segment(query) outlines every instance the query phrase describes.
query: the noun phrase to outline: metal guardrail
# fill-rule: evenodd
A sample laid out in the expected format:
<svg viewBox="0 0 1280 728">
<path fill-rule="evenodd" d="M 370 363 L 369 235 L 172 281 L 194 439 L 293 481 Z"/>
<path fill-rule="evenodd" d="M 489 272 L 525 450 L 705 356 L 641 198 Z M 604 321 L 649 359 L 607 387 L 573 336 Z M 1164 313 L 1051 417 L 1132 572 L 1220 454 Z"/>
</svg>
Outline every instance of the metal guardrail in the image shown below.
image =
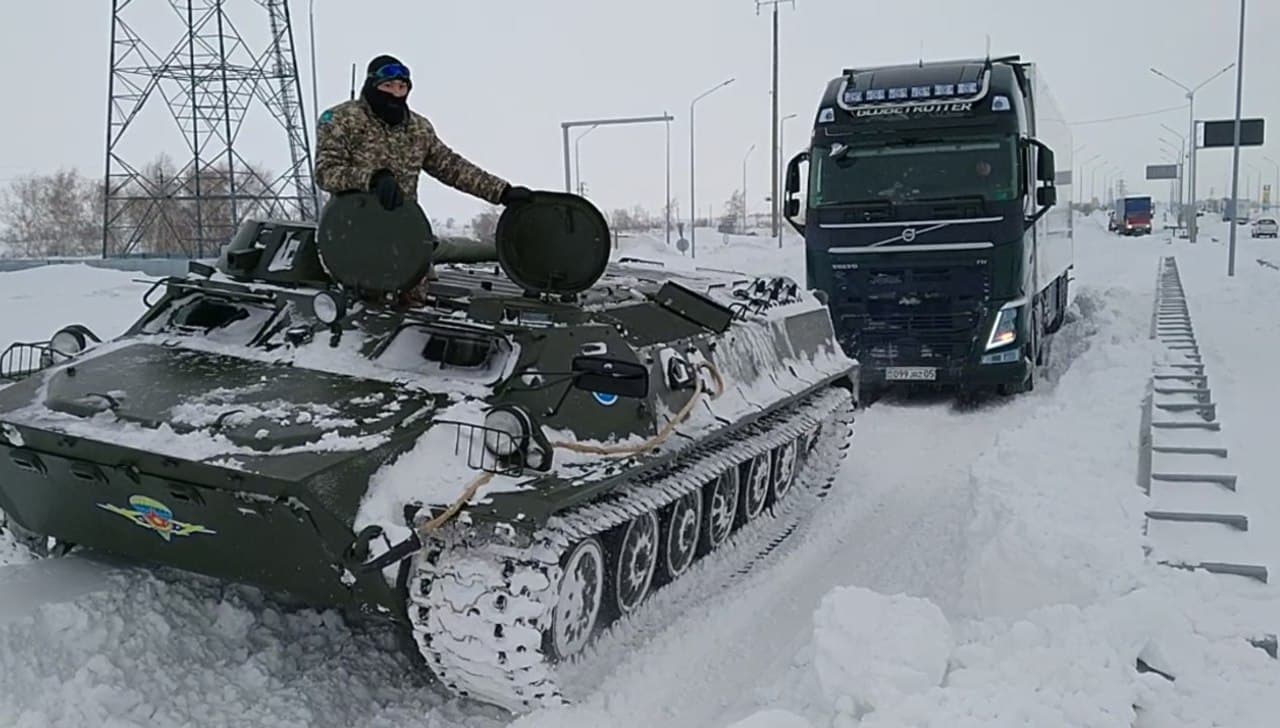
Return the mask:
<svg viewBox="0 0 1280 728">
<path fill-rule="evenodd" d="M 1251 556 L 1247 539 L 1251 524 L 1246 514 L 1235 512 L 1237 480 L 1221 440 L 1218 408 L 1214 402 L 1186 296 L 1177 267 L 1176 257 L 1162 257 L 1158 268 L 1150 337 L 1161 345 L 1143 401 L 1139 446 L 1138 483 L 1150 501 L 1145 514 L 1144 533 L 1151 543 L 1149 554 L 1162 566 L 1236 576 L 1264 583 L 1268 582 L 1268 566 L 1244 557 Z M 1250 643 L 1277 657 L 1277 635 L 1265 633 L 1249 636 Z M 1185 551 L 1198 549 L 1204 552 L 1193 555 Z"/>
</svg>

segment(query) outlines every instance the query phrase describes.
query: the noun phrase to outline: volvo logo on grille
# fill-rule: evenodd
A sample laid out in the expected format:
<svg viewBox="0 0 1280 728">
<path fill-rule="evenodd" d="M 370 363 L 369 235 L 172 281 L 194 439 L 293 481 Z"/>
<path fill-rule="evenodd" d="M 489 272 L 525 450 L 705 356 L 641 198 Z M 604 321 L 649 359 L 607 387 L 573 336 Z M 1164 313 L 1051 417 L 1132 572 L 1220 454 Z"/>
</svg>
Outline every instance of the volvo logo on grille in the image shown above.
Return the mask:
<svg viewBox="0 0 1280 728">
<path fill-rule="evenodd" d="M 901 237 L 903 241 L 907 243 L 911 243 L 916 239 L 917 233 L 914 228 L 907 228 L 903 230 Z"/>
</svg>

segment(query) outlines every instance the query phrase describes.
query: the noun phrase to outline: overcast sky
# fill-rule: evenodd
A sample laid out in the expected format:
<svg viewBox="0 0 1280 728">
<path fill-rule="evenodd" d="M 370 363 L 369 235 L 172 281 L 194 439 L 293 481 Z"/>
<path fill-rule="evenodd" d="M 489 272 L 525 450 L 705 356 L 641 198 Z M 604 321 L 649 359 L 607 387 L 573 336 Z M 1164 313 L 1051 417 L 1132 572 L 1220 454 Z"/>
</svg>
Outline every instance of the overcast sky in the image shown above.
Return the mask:
<svg viewBox="0 0 1280 728">
<path fill-rule="evenodd" d="M 346 99 L 352 62 L 362 71 L 371 57 L 384 51 L 399 56 L 415 73 L 411 105 L 432 120 L 445 141 L 474 161 L 518 184 L 558 189 L 564 186 L 560 126 L 562 120 L 671 113 L 672 192 L 688 217 L 689 101 L 730 76 L 737 81 L 697 104 L 697 200 L 700 211 L 723 203 L 742 184 L 743 160 L 753 143 L 746 170 L 750 207 L 763 211 L 769 176 L 770 20 L 767 11 L 757 16 L 754 0 L 432 0 L 315 0 L 320 107 Z M 803 145 L 824 84 L 845 66 L 982 55 L 989 35 L 993 55 L 1017 53 L 1042 65 L 1064 114 L 1072 121 L 1082 160 L 1100 152 L 1137 187 L 1165 197 L 1168 183 L 1142 183 L 1143 165 L 1165 161 L 1162 121 L 1185 134 L 1188 122 L 1183 91 L 1149 72 L 1152 65 L 1192 87 L 1236 59 L 1239 2 L 1235 0 L 894 0 L 800 0 L 782 9 L 781 113 L 799 115 L 786 124 L 786 157 Z M 0 4 L 0 54 L 6 112 L 0 116 L 0 180 L 25 172 L 74 166 L 99 179 L 103 173 L 111 4 L 86 0 L 6 0 Z M 604 208 L 641 204 L 658 212 L 664 196 L 664 127 L 659 125 L 599 128 L 581 141 L 581 174 L 592 200 Z M 1280 159 L 1280 1 L 1249 0 L 1245 48 L 1244 115 L 1268 117 L 1268 146 L 1241 154 L 1274 184 L 1275 168 L 1262 157 Z M 132 0 L 127 17 L 159 51 L 167 51 L 181 36 L 169 0 Z M 165 147 L 176 157 L 183 154 L 174 125 L 158 104 L 139 123 L 130 151 L 140 163 Z M 279 168 L 285 159 L 286 137 L 257 116 L 246 123 L 240 142 L 245 156 Z M 435 218 L 471 216 L 482 204 L 425 178 L 419 192 L 423 206 Z M 1229 118 L 1234 110 L 1235 70 L 1204 88 L 1195 98 L 1198 118 Z M 226 0 L 234 20 L 251 43 L 264 43 L 266 12 L 252 0 Z M 1201 152 L 1201 194 L 1222 194 L 1230 166 L 1231 150 Z M 308 111 L 311 117 L 307 1 L 291 2 Z M 1182 106 L 1159 115 L 1107 123 L 1083 122 Z"/>
</svg>

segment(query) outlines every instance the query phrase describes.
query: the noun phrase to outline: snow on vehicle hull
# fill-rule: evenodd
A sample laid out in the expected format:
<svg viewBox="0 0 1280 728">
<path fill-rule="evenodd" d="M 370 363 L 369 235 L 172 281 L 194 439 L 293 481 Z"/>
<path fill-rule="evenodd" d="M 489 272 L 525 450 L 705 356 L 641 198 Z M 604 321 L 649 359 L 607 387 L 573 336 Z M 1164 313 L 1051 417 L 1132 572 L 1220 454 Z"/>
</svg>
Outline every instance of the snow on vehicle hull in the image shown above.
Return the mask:
<svg viewBox="0 0 1280 728">
<path fill-rule="evenodd" d="M 444 684 L 515 710 L 555 700 L 554 661 L 581 653 L 611 620 L 640 608 L 653 590 L 688 573 L 691 563 L 829 484 L 831 457 L 842 454 L 858 386 L 858 364 L 840 350 L 826 306 L 791 280 L 703 270 L 667 270 L 642 262 L 608 264 L 610 236 L 599 214 L 579 197 L 540 192 L 537 200 L 504 212 L 498 235 L 499 272 L 491 265 L 440 266 L 417 303 L 404 298 L 430 264 L 417 205 L 384 214 L 363 195 L 333 197 L 317 225 L 248 220 L 213 270 L 156 281 L 142 317 L 119 338 L 67 353 L 51 343 L 36 347 L 53 353 L 0 394 L 0 510 L 35 536 L 257 586 L 351 614 L 392 620 L 411 630 L 427 663 Z M 504 609 L 447 611 L 497 584 L 511 596 Z M 588 591 L 596 608 L 568 627 L 562 616 Z M 591 566 L 610 594 L 589 588 Z M 496 644 L 464 638 L 478 628 Z"/>
</svg>

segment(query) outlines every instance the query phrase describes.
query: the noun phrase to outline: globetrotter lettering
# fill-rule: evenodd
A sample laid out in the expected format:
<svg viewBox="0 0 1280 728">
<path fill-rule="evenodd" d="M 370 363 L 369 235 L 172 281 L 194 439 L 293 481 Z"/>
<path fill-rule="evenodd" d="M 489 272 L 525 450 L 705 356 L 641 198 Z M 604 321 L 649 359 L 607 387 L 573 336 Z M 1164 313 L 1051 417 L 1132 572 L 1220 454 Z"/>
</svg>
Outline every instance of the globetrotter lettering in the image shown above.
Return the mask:
<svg viewBox="0 0 1280 728">
<path fill-rule="evenodd" d="M 892 115 L 919 115 L 953 113 L 967 113 L 973 111 L 973 102 L 963 102 L 961 103 L 937 104 L 925 104 L 921 105 L 856 109 L 853 113 L 856 118 Z"/>
</svg>

